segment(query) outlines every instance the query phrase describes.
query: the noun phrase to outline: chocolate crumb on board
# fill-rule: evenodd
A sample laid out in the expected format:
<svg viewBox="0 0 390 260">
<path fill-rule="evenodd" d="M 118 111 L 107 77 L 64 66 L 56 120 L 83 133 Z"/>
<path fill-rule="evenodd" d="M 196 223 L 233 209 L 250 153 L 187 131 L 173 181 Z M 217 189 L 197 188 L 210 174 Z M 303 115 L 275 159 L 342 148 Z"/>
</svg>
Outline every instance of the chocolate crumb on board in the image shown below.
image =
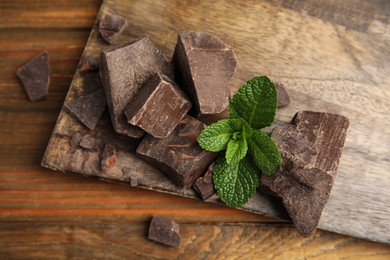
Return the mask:
<svg viewBox="0 0 390 260">
<path fill-rule="evenodd" d="M 79 70 L 80 72 L 97 71 L 99 68 L 99 62 L 97 58 L 89 54 L 87 54 L 82 60 L 82 61 L 79 66 Z"/>
<path fill-rule="evenodd" d="M 103 89 L 99 89 L 99 90 L 90 94 L 74 99 L 69 102 L 65 103 L 64 107 L 65 107 L 66 111 L 91 130 L 93 130 L 97 124 L 103 113 L 107 105 L 106 100 L 105 94 Z"/>
<path fill-rule="evenodd" d="M 73 149 L 74 148 L 78 147 L 82 139 L 82 135 L 78 132 L 77 132 L 72 136 L 71 140 L 70 145 Z"/>
<path fill-rule="evenodd" d="M 278 107 L 282 107 L 287 106 L 291 103 L 291 100 L 289 95 L 283 83 L 281 82 L 276 82 L 275 85 L 277 93 L 278 105 Z"/>
<path fill-rule="evenodd" d="M 148 239 L 173 247 L 180 248 L 182 242 L 181 237 L 179 231 L 179 225 L 174 221 L 164 217 L 154 215 L 150 223 L 148 234 Z"/>
<path fill-rule="evenodd" d="M 79 143 L 79 146 L 85 150 L 90 151 L 98 150 L 97 149 L 97 145 L 98 146 L 96 139 L 93 137 L 88 135 L 84 135 Z"/>
<path fill-rule="evenodd" d="M 128 123 L 140 127 L 148 133 L 157 138 L 165 138 L 171 133 L 190 108 L 191 104 L 186 95 L 172 80 L 158 72 L 150 77 L 146 84 L 137 93 L 133 100 L 132 99 L 126 107 L 124 112 L 127 117 Z"/>
<path fill-rule="evenodd" d="M 311 235 L 316 231 L 321 215 L 323 209 L 328 201 L 341 156 L 349 124 L 349 120 L 345 117 L 340 115 L 326 113 L 306 111 L 301 111 L 296 114 L 291 125 L 283 126 L 274 128 L 271 136 L 277 145 L 282 157 L 283 163 L 280 169 L 274 175 L 267 175 L 263 174 L 260 182 L 274 194 L 282 199 L 283 204 L 297 229 L 301 235 L 307 237 Z"/>
<path fill-rule="evenodd" d="M 104 148 L 101 154 L 101 170 L 105 171 L 114 166 L 116 162 L 116 150 L 114 146 L 110 144 L 107 143 Z"/>
<path fill-rule="evenodd" d="M 50 82 L 50 67 L 48 59 L 48 52 L 44 51 L 34 58 L 18 69 L 16 73 L 19 78 L 22 82 L 25 90 L 31 102 L 39 101 L 44 99 L 47 95 Z"/>
<path fill-rule="evenodd" d="M 126 26 L 127 25 L 127 21 L 125 19 L 118 15 L 105 15 L 101 20 L 99 24 L 99 30 L 100 34 L 106 43 L 113 44 L 118 37 L 122 32 Z"/>
</svg>

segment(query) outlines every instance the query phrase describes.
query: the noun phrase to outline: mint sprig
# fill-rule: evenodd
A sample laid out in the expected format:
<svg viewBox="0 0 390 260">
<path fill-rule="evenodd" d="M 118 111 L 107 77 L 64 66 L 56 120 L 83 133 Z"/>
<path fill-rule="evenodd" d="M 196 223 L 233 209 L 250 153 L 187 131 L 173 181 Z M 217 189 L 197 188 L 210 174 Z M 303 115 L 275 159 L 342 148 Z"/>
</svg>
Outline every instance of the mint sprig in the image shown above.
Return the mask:
<svg viewBox="0 0 390 260">
<path fill-rule="evenodd" d="M 237 92 L 233 97 L 230 104 L 230 119 L 223 119 L 209 126 L 202 131 L 198 138 L 198 143 L 203 149 L 215 152 L 224 151 L 219 156 L 214 167 L 213 174 L 213 183 L 218 196 L 223 202 L 232 207 L 241 207 L 252 197 L 258 186 L 261 173 L 268 174 L 274 173 L 279 167 L 281 163 L 281 156 L 273 140 L 264 132 L 259 129 L 271 125 L 275 117 L 277 106 L 277 95 L 275 86 L 267 76 L 260 76 L 247 81 Z"/>
</svg>

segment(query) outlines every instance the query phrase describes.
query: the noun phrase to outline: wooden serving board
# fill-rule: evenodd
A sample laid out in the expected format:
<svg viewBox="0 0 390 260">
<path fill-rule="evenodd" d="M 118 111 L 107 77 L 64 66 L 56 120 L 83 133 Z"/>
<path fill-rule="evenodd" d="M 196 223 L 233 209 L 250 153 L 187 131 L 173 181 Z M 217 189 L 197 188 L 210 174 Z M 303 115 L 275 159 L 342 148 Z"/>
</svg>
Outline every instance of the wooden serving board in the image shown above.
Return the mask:
<svg viewBox="0 0 390 260">
<path fill-rule="evenodd" d="M 98 56 L 102 49 L 110 47 L 98 36 L 98 22 L 104 14 L 118 14 L 127 19 L 128 26 L 118 40 L 118 45 L 148 34 L 153 41 L 168 57 L 172 56 L 178 31 L 187 29 L 209 32 L 219 37 L 234 48 L 238 59 L 238 68 L 229 85 L 233 94 L 243 82 L 257 75 L 268 75 L 272 80 L 285 82 L 292 99 L 291 105 L 278 111 L 275 125 L 287 124 L 298 110 L 311 110 L 342 114 L 350 118 L 350 126 L 343 154 L 329 202 L 323 212 L 319 228 L 326 230 L 381 242 L 390 243 L 390 204 L 389 200 L 390 180 L 390 103 L 390 26 L 389 17 L 381 14 L 390 12 L 390 6 L 386 4 L 376 9 L 368 3 L 361 7 L 361 12 L 340 6 L 344 19 L 333 16 L 324 7 L 323 12 L 311 10 L 309 6 L 300 6 L 289 1 L 193 1 L 147 1 L 105 0 L 101 8 L 82 57 L 90 54 Z M 62 109 L 42 162 L 43 166 L 56 170 L 101 178 L 105 180 L 129 184 L 129 177 L 137 177 L 139 187 L 194 198 L 199 198 L 194 191 L 177 189 L 163 174 L 137 158 L 134 152 L 139 141 L 116 134 L 111 126 L 107 112 L 94 131 L 90 131 Z M 258 192 L 243 209 L 256 213 L 281 218 L 287 217 L 279 203 Z M 76 71 L 65 102 L 101 87 L 96 79 L 97 72 L 80 73 Z M 98 155 L 103 145 L 109 142 L 117 147 L 117 161 L 114 167 L 105 172 L 100 171 Z M 98 143 L 95 152 L 70 147 L 70 141 L 76 131 L 93 139 Z M 78 165 L 76 158 L 81 158 L 85 162 Z M 121 172 L 124 167 L 132 169 L 127 173 Z M 382 11 L 377 15 L 373 15 L 377 9 Z"/>
</svg>

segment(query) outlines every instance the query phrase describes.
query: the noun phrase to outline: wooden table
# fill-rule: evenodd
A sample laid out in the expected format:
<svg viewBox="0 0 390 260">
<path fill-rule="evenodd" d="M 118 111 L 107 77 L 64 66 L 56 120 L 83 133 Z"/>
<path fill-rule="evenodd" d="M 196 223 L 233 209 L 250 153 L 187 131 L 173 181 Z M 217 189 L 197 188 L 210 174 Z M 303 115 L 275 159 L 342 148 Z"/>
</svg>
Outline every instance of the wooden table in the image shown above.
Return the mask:
<svg viewBox="0 0 390 260">
<path fill-rule="evenodd" d="M 253 259 L 274 258 L 278 259 L 307 258 L 389 259 L 390 249 L 387 245 L 318 230 L 312 238 L 302 238 L 292 226 L 286 222 L 203 202 L 100 181 L 47 170 L 39 165 L 97 13 L 101 4 L 100 0 L 58 1 L 16 1 L 0 1 L 0 259 L 89 258 L 129 259 L 140 258 L 188 259 L 223 258 Z M 351 30 L 366 31 L 369 18 L 389 23 L 388 2 L 377 0 L 372 2 L 368 9 L 364 0 L 352 0 L 335 3 L 323 0 L 307 1 L 269 0 L 275 8 L 289 8 L 298 12 L 303 12 L 332 23 L 340 24 Z M 44 49 L 48 50 L 52 70 L 49 96 L 44 102 L 30 103 L 15 73 L 16 69 Z M 171 248 L 148 241 L 146 237 L 148 222 L 152 214 L 161 214 L 172 218 L 179 222 L 184 245 L 179 249 Z M 347 11 L 360 19 L 353 20 L 342 19 Z"/>
</svg>

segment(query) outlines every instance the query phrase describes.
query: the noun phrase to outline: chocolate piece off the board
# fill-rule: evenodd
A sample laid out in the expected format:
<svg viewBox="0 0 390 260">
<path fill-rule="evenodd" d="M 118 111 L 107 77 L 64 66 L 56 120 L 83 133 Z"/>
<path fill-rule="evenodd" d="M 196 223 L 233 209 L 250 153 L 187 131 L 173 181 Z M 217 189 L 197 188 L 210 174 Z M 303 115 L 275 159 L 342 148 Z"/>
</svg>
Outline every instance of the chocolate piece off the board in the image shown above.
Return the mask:
<svg viewBox="0 0 390 260">
<path fill-rule="evenodd" d="M 189 116 L 185 116 L 180 122 L 174 130 L 168 137 L 159 139 L 149 135 L 145 136 L 137 149 L 137 155 L 167 175 L 181 188 L 187 188 L 191 187 L 196 179 L 205 173 L 208 166 L 215 160 L 217 153 L 213 153 L 202 149 L 197 142 L 197 137 L 205 127 L 205 124 Z"/>
<path fill-rule="evenodd" d="M 178 36 L 177 42 L 172 60 L 175 68 L 175 74 L 180 84 L 191 98 L 195 109 L 195 116 L 206 114 L 217 114 L 222 112 L 228 107 L 230 92 L 228 85 L 228 81 L 233 75 L 236 69 L 237 62 L 235 54 L 232 48 L 216 37 L 204 32 L 186 31 L 181 31 Z"/>
<path fill-rule="evenodd" d="M 22 82 L 24 86 L 26 92 L 31 102 L 39 101 L 45 98 L 48 92 L 50 81 L 50 68 L 48 59 L 48 55 L 47 51 L 44 51 L 16 71 L 17 75 Z"/>
<path fill-rule="evenodd" d="M 140 127 L 148 133 L 157 138 L 165 138 L 171 133 L 183 117 L 189 110 L 192 105 L 191 104 L 186 95 L 172 80 L 160 73 L 155 73 L 148 81 L 139 91 L 133 100 L 129 103 L 125 109 L 125 113 L 129 123 Z"/>
<path fill-rule="evenodd" d="M 165 56 L 152 42 L 148 37 L 143 37 L 135 41 L 127 44 L 107 49 L 102 52 L 99 66 L 100 70 L 100 75 L 106 95 L 108 107 L 110 112 L 111 120 L 114 128 L 116 132 L 125 135 L 136 138 L 143 136 L 144 132 L 141 128 L 128 124 L 124 112 L 125 107 L 134 97 L 138 90 L 142 88 L 149 78 L 153 75 L 158 72 L 173 79 L 173 74 L 172 67 Z"/>
<path fill-rule="evenodd" d="M 179 231 L 179 225 L 174 221 L 164 217 L 158 216 L 153 216 L 149 228 L 148 235 L 148 239 L 167 245 L 179 248 L 181 247 L 181 237 Z"/>
<path fill-rule="evenodd" d="M 313 234 L 318 226 L 322 211 L 329 198 L 336 174 L 343 148 L 349 123 L 347 118 L 340 115 L 325 113 L 303 111 L 297 113 L 294 118 L 291 125 L 280 127 L 274 129 L 271 136 L 275 141 L 282 155 L 283 163 L 279 171 L 272 175 L 262 175 L 261 179 L 261 183 L 271 190 L 275 194 L 282 199 L 283 203 L 300 234 L 304 236 L 309 236 Z"/>
</svg>

